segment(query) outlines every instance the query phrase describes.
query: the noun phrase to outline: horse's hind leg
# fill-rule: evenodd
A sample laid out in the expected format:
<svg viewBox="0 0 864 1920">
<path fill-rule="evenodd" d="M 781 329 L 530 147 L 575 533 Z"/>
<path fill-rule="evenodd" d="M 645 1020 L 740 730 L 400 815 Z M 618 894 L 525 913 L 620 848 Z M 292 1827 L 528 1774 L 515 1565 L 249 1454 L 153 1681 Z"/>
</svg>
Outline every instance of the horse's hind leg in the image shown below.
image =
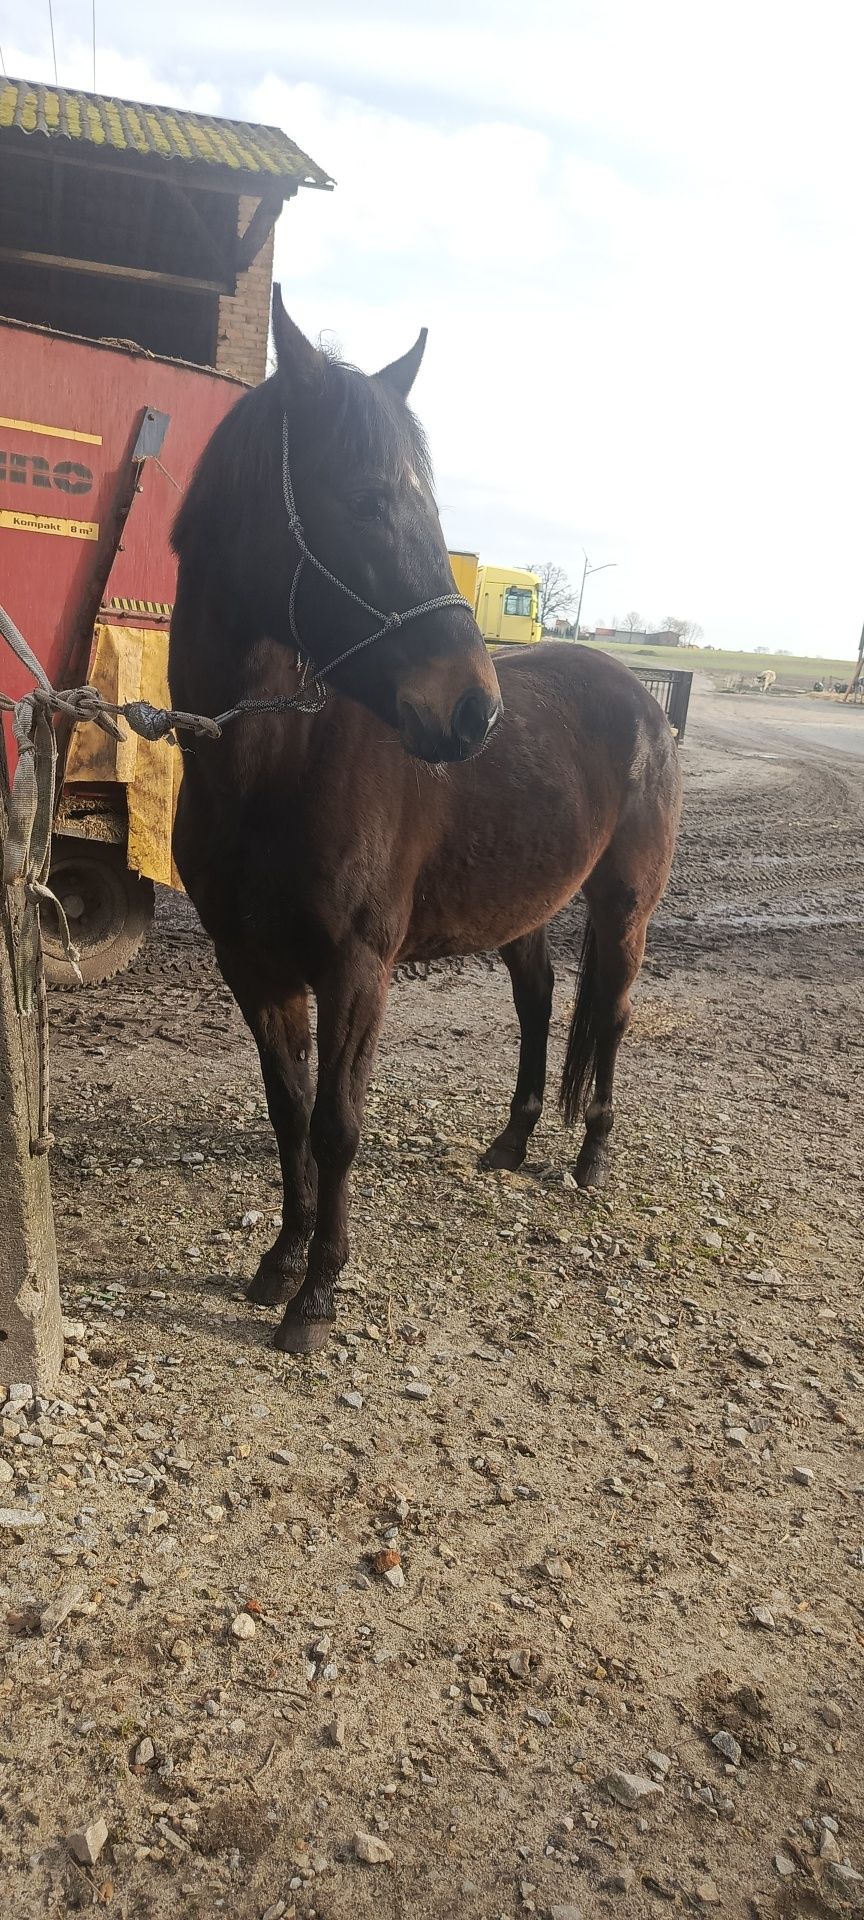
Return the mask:
<svg viewBox="0 0 864 1920">
<path fill-rule="evenodd" d="M 614 1121 L 613 1090 L 618 1050 L 631 1018 L 630 992 L 642 965 L 649 918 L 660 892 L 652 889 L 647 901 L 640 887 L 631 885 L 609 851 L 584 886 L 589 912 L 580 978 L 568 1042 L 560 1100 L 568 1123 L 575 1124 L 581 1116 L 583 1100 L 589 1095 L 585 1110 L 586 1134 L 575 1168 L 577 1183 L 583 1187 L 603 1187 L 609 1169 L 609 1139 Z"/>
<path fill-rule="evenodd" d="M 271 1123 L 277 1140 L 283 1183 L 282 1225 L 274 1244 L 263 1254 L 256 1273 L 247 1289 L 247 1298 L 259 1305 L 277 1305 L 291 1298 L 300 1287 L 305 1271 L 307 1244 L 313 1232 L 316 1213 L 315 1167 L 309 1144 L 309 1122 L 313 1100 L 310 1058 L 311 1040 L 307 992 L 299 987 L 274 1005 L 272 986 L 265 986 L 238 956 L 217 948 L 219 966 L 256 1040 Z"/>
<path fill-rule="evenodd" d="M 613 1087 L 618 1050 L 629 1025 L 632 1011 L 630 991 L 638 976 L 644 954 L 648 921 L 628 926 L 626 916 L 599 907 L 591 910 L 597 943 L 597 968 L 595 994 L 596 1062 L 593 1095 L 585 1110 L 586 1134 L 575 1168 L 576 1183 L 583 1187 L 603 1187 L 609 1168 L 609 1138 L 614 1122 Z"/>
<path fill-rule="evenodd" d="M 510 974 L 514 1000 L 520 1026 L 520 1049 L 517 1081 L 507 1126 L 482 1157 L 481 1164 L 484 1168 L 515 1170 L 524 1163 L 530 1137 L 541 1114 L 545 1087 L 548 1037 L 551 1012 L 554 975 L 549 957 L 546 931 L 544 927 L 503 947 L 501 953 Z"/>
</svg>

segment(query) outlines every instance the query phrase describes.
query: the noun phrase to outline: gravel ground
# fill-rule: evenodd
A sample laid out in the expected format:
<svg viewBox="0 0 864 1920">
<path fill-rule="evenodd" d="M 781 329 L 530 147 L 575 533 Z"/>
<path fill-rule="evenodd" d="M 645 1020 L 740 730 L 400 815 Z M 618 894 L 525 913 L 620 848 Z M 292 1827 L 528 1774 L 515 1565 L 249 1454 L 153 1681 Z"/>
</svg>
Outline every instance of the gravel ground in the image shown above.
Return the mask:
<svg viewBox="0 0 864 1920">
<path fill-rule="evenodd" d="M 615 1174 L 602 1197 L 580 1194 L 569 1175 L 576 1147 L 549 1108 L 523 1174 L 480 1174 L 475 1161 L 505 1116 L 515 1070 L 515 1027 L 504 970 L 475 960 L 395 986 L 353 1191 L 354 1247 L 331 1351 L 313 1362 L 275 1354 L 267 1342 L 274 1318 L 241 1299 L 279 1208 L 277 1166 L 251 1044 L 184 904 L 166 897 L 150 945 L 125 979 L 53 1003 L 54 1182 L 68 1353 L 56 1400 L 8 1403 L 0 1416 L 3 1910 L 23 1920 L 95 1906 L 129 1920 L 261 1920 L 434 1920 L 717 1912 L 729 1917 L 839 1913 L 864 1903 L 864 1336 L 861 1307 L 862 795 L 855 759 L 772 723 L 770 703 L 698 699 L 684 752 L 687 792 L 680 861 L 655 927 L 620 1076 Z M 578 935 L 575 914 L 558 922 L 554 1058 L 563 1050 Z"/>
</svg>

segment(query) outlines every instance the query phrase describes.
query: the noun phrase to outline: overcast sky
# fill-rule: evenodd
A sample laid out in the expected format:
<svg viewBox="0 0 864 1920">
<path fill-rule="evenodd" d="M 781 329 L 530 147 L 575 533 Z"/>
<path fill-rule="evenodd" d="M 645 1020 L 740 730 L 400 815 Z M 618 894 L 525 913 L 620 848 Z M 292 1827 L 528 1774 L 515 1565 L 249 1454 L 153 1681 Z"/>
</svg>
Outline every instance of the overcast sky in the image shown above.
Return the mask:
<svg viewBox="0 0 864 1920">
<path fill-rule="evenodd" d="M 864 612 L 862 541 L 862 290 L 860 88 L 864 10 L 841 0 L 573 0 L 320 0 L 316 7 L 252 1 L 97 3 L 99 90 L 278 124 L 337 179 L 333 195 L 306 192 L 288 206 L 277 229 L 277 269 L 290 310 L 312 336 L 325 333 L 367 370 L 405 350 L 424 323 L 431 337 L 414 400 L 431 438 L 447 539 L 503 564 L 552 558 L 578 577 L 583 555 L 617 567 L 588 582 L 582 620 L 674 614 L 700 622 L 714 646 L 776 646 L 853 657 Z M 52 78 L 46 5 L 0 7 L 6 70 L 21 77 Z M 90 84 L 89 0 L 53 0 L 60 82 Z"/>
</svg>

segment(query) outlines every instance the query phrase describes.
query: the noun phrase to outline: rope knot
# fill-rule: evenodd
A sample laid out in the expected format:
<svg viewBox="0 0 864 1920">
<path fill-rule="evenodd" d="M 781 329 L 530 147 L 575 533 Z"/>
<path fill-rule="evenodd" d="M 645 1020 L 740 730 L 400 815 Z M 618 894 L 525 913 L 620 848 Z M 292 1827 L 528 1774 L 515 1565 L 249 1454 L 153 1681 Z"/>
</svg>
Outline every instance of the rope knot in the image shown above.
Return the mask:
<svg viewBox="0 0 864 1920">
<path fill-rule="evenodd" d="M 172 712 L 156 708 L 146 701 L 127 702 L 122 711 L 133 731 L 146 740 L 156 741 L 165 737 L 173 730 L 175 718 Z"/>
<path fill-rule="evenodd" d="M 403 625 L 404 615 L 395 611 L 390 613 L 384 618 L 384 631 L 394 631 L 398 629 Z"/>
</svg>

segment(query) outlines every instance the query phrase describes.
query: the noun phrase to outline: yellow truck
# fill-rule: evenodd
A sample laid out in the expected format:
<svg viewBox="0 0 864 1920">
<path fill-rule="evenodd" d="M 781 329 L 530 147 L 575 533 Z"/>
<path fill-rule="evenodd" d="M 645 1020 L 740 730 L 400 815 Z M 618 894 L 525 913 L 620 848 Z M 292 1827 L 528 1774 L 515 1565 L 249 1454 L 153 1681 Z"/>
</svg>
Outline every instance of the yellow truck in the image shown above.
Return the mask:
<svg viewBox="0 0 864 1920">
<path fill-rule="evenodd" d="M 526 569 L 492 567 L 480 563 L 479 556 L 473 553 L 457 551 L 448 554 L 457 588 L 473 607 L 480 630 L 488 644 L 519 643 L 537 643 L 543 635 L 539 615 L 539 579 Z"/>
</svg>

